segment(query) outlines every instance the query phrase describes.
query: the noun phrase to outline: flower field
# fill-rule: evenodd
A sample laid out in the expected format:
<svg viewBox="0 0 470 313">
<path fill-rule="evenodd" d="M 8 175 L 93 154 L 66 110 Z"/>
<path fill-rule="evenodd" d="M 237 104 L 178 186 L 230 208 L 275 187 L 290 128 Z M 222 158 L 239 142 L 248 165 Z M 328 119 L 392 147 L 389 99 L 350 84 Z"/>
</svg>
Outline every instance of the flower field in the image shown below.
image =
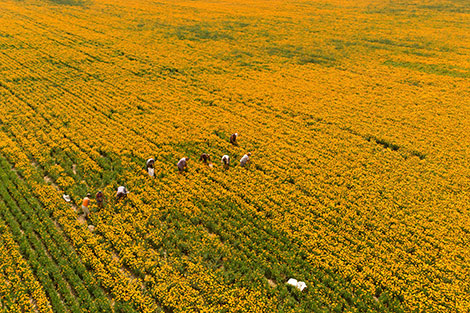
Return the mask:
<svg viewBox="0 0 470 313">
<path fill-rule="evenodd" d="M 0 312 L 470 312 L 470 2 L 458 0 L 351 1 L 337 0 L 196 0 L 153 1 L 97 0 L 0 0 Z M 80 217 L 81 201 L 89 191 L 94 196 L 99 189 L 105 194 L 104 208 L 99 208 L 92 198 L 88 222 Z M 130 192 L 126 200 L 115 201 L 116 188 L 124 184 Z M 155 177 L 148 177 L 144 162 L 155 157 Z M 307 284 L 302 292 L 285 283 L 292 277 Z M 189 157 L 187 172 L 179 173 L 176 164 L 184 155 Z M 211 154 L 213 168 L 198 161 L 202 152 Z M 224 170 L 219 159 L 226 154 L 231 158 L 230 168 Z M 252 153 L 247 167 L 239 166 L 242 155 Z M 238 132 L 238 145 L 229 144 L 229 136 Z M 63 194 L 70 195 L 72 202 L 63 201 Z"/>
</svg>

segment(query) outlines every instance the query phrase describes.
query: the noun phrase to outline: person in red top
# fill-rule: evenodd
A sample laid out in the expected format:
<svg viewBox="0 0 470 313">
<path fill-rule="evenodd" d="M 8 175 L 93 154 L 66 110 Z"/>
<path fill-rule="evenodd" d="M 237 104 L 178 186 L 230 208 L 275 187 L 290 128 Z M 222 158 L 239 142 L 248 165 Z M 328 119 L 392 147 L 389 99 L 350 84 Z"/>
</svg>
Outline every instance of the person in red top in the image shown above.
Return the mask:
<svg viewBox="0 0 470 313">
<path fill-rule="evenodd" d="M 84 214 L 85 219 L 88 219 L 89 214 L 90 214 L 89 210 L 88 206 L 89 208 L 91 194 L 89 192 L 86 197 L 83 199 L 82 206 L 82 210 Z"/>
</svg>

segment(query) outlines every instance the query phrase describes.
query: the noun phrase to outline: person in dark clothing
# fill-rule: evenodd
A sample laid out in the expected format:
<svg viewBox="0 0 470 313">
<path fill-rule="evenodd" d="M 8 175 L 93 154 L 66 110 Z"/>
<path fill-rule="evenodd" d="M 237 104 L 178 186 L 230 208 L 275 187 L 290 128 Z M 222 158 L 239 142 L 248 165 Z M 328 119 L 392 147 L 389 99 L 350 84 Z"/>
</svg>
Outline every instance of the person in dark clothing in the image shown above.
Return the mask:
<svg viewBox="0 0 470 313">
<path fill-rule="evenodd" d="M 201 153 L 200 160 L 201 161 L 205 164 L 208 164 L 210 161 L 210 155 L 206 153 L 203 153 L 202 155 Z"/>
<path fill-rule="evenodd" d="M 104 199 L 104 195 L 102 191 L 98 191 L 95 196 L 95 197 L 97 204 L 98 208 L 102 208 L 103 207 Z"/>
<path fill-rule="evenodd" d="M 238 135 L 238 133 L 235 133 L 231 135 L 230 138 L 230 143 L 234 145 L 238 145 L 237 139 Z"/>
</svg>

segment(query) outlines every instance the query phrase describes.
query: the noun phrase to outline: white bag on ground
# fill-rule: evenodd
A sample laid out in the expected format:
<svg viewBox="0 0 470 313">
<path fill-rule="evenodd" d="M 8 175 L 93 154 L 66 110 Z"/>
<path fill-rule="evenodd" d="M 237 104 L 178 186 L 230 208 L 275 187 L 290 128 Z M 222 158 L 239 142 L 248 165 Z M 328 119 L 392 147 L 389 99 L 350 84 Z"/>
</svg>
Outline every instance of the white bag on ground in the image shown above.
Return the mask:
<svg viewBox="0 0 470 313">
<path fill-rule="evenodd" d="M 297 281 L 296 279 L 292 278 L 290 278 L 287 283 L 287 284 L 291 285 L 295 287 L 301 291 L 302 291 L 307 287 L 306 283 L 301 281 Z"/>
</svg>

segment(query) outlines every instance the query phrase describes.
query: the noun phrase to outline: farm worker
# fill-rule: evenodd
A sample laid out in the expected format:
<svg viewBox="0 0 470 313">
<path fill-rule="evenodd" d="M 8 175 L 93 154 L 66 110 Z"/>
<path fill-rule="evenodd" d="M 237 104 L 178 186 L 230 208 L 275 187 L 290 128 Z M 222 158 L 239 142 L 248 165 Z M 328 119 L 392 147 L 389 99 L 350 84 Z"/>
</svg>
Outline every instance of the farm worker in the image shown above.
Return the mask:
<svg viewBox="0 0 470 313">
<path fill-rule="evenodd" d="M 223 155 L 221 160 L 222 164 L 225 169 L 229 168 L 230 159 L 228 155 Z"/>
<path fill-rule="evenodd" d="M 98 207 L 101 208 L 103 207 L 104 197 L 104 193 L 103 195 L 102 191 L 98 191 L 95 196 L 95 197 L 97 204 Z"/>
<path fill-rule="evenodd" d="M 146 163 L 146 167 L 149 168 L 153 168 L 154 166 L 155 160 L 153 158 L 149 158 Z"/>
<path fill-rule="evenodd" d="M 153 177 L 154 175 L 154 166 L 155 160 L 152 158 L 151 158 L 147 160 L 146 165 L 146 166 L 149 176 Z"/>
<path fill-rule="evenodd" d="M 177 166 L 181 174 L 187 167 L 187 161 L 190 159 L 187 157 L 183 157 L 185 158 L 180 159 L 178 163 L 177 162 Z"/>
<path fill-rule="evenodd" d="M 129 193 L 127 189 L 123 186 L 119 186 L 117 190 L 116 197 L 117 200 L 119 200 L 127 197 L 128 192 Z"/>
<path fill-rule="evenodd" d="M 205 164 L 208 164 L 206 163 L 210 162 L 210 155 L 206 153 L 203 153 L 202 155 L 201 153 L 200 160 L 201 161 Z"/>
<path fill-rule="evenodd" d="M 231 135 L 230 138 L 230 143 L 232 143 L 234 145 L 238 145 L 237 141 L 238 133 L 235 133 Z"/>
<path fill-rule="evenodd" d="M 251 155 L 251 153 L 247 153 L 249 154 L 246 154 L 242 157 L 240 161 L 240 165 L 243 167 L 245 167 L 248 162 L 249 162 L 249 158 Z"/>
<path fill-rule="evenodd" d="M 88 197 L 92 196 L 88 192 L 86 196 L 83 200 L 82 205 L 82 210 L 84 214 L 85 219 L 87 219 L 89 215 L 89 209 L 88 207 L 90 203 L 90 198 Z"/>
</svg>

